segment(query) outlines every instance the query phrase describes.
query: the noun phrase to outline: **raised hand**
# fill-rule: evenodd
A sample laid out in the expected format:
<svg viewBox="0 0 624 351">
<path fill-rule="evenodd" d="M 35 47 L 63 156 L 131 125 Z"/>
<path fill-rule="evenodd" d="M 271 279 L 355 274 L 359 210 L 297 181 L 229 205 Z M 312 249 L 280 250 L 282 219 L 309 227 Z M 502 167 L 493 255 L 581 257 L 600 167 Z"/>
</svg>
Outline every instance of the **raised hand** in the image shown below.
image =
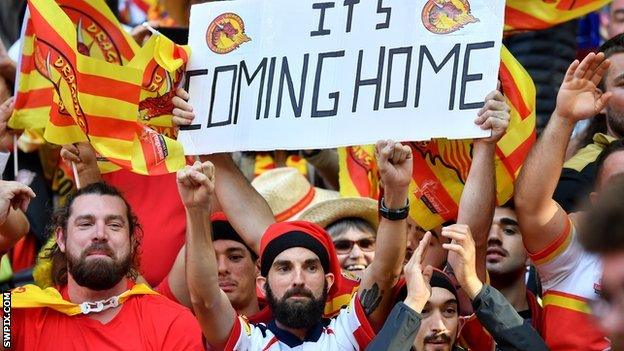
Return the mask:
<svg viewBox="0 0 624 351">
<path fill-rule="evenodd" d="M 495 143 L 499 141 L 506 132 L 509 125 L 510 115 L 510 108 L 506 102 L 505 98 L 501 92 L 497 90 L 494 90 L 485 97 L 485 104 L 479 111 L 475 123 L 477 125 L 484 130 L 492 130 L 492 134 L 489 138 L 478 139 L 479 142 Z"/>
<path fill-rule="evenodd" d="M 471 233 L 470 228 L 466 225 L 460 224 L 456 224 L 447 227 L 443 227 L 441 235 L 452 240 L 451 242 L 443 244 L 443 248 L 449 251 L 449 257 L 448 262 L 452 262 L 453 271 L 459 282 L 470 298 L 473 299 L 479 292 L 483 285 L 479 279 L 476 272 L 475 253 L 475 243 Z M 451 255 L 456 255 L 458 259 L 451 259 Z"/>
<path fill-rule="evenodd" d="M 64 161 L 69 162 L 75 162 L 78 172 L 83 172 L 81 171 L 88 170 L 97 169 L 97 162 L 96 153 L 94 149 L 89 142 L 81 142 L 79 143 L 63 145 L 61 149 L 60 154 Z"/>
<path fill-rule="evenodd" d="M 423 261 L 432 236 L 430 232 L 427 232 L 420 242 L 416 250 L 404 268 L 404 275 L 407 285 L 408 292 L 405 302 L 411 308 L 420 313 L 431 296 L 431 291 L 430 280 L 434 269 L 430 266 L 423 268 Z"/>
<path fill-rule="evenodd" d="M 185 168 L 177 172 L 177 180 L 179 193 L 184 206 L 188 209 L 193 209 L 210 210 L 211 198 L 215 188 L 215 169 L 213 164 L 209 161 L 202 163 L 197 161 L 191 166 L 185 166 Z"/>
<path fill-rule="evenodd" d="M 172 101 L 174 108 L 172 112 L 173 116 L 173 124 L 177 126 L 190 125 L 195 117 L 195 115 L 193 112 L 193 108 L 187 101 L 189 98 L 189 94 L 183 88 L 178 88 L 176 92 L 176 96 L 173 97 Z"/>
<path fill-rule="evenodd" d="M 407 146 L 403 146 L 401 143 L 390 140 L 383 140 L 376 143 L 375 153 L 382 183 L 385 191 L 386 207 L 393 209 L 404 207 L 406 203 L 407 193 L 412 175 L 413 164 L 411 147 Z"/>
<path fill-rule="evenodd" d="M 570 65 L 567 71 L 563 82 L 558 93 L 555 113 L 559 116 L 574 122 L 592 117 L 599 113 L 605 106 L 612 94 L 611 92 L 600 93 L 597 87 L 610 66 L 610 61 L 604 57 L 604 53 L 589 53 L 580 63 L 577 59 Z"/>
<path fill-rule="evenodd" d="M 8 121 L 13 112 L 14 108 L 14 99 L 15 98 L 11 97 L 0 104 L 0 139 L 6 135 L 8 128 Z"/>
<path fill-rule="evenodd" d="M 27 210 L 30 200 L 36 196 L 30 187 L 15 181 L 4 181 L 0 180 L 0 224 L 2 224 L 6 221 L 10 208 L 17 209 L 21 209 L 23 213 Z"/>
</svg>

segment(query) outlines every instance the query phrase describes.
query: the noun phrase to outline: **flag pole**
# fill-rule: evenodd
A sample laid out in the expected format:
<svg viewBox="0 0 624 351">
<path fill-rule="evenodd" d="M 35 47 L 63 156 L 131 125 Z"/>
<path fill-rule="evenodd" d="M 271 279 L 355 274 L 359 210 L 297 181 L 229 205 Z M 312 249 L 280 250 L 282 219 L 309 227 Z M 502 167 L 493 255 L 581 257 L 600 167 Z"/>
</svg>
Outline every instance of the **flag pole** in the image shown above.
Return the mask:
<svg viewBox="0 0 624 351">
<path fill-rule="evenodd" d="M 81 188 L 80 180 L 78 174 L 77 168 L 75 162 L 71 162 L 73 174 L 75 182 L 76 188 L 79 189 Z"/>
</svg>

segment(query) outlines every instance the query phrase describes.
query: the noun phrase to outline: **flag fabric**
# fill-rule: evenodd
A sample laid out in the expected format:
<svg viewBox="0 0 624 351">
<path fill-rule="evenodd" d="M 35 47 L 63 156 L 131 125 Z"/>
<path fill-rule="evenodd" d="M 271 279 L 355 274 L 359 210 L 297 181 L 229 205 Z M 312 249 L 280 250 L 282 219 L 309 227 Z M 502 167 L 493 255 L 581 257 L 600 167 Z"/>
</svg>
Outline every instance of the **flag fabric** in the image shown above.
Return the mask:
<svg viewBox="0 0 624 351">
<path fill-rule="evenodd" d="M 611 0 L 506 0 L 505 23 L 504 29 L 507 34 L 515 31 L 536 30 L 545 29 L 570 20 L 580 17 L 597 10 L 611 2 Z"/>
<path fill-rule="evenodd" d="M 273 153 L 265 152 L 258 152 L 255 154 L 254 167 L 254 171 L 253 176 L 256 177 L 270 170 L 277 168 L 278 166 Z M 307 161 L 303 158 L 296 154 L 291 154 L 286 156 L 286 159 L 283 166 L 294 168 L 298 170 L 302 175 L 307 176 Z"/>
<path fill-rule="evenodd" d="M 75 25 L 78 50 L 83 54 L 121 65 L 126 64 L 134 57 L 134 53 L 140 48 L 135 42 L 122 28 L 112 12 L 103 0 L 85 0 L 81 1 L 67 0 L 57 0 L 58 4 Z M 20 58 L 18 76 L 16 80 L 16 96 L 15 111 L 9 125 L 16 129 L 42 129 L 46 126 L 51 110 L 59 110 L 58 100 L 54 101 L 54 85 L 36 70 L 33 53 L 34 49 L 33 30 L 30 16 L 26 15 L 22 36 L 22 54 Z"/>
<path fill-rule="evenodd" d="M 129 50 L 126 57 L 133 55 L 127 62 L 115 62 L 86 55 L 85 44 L 80 42 L 81 33 L 80 29 L 81 19 L 76 27 L 68 15 L 52 0 L 31 0 L 29 4 L 30 22 L 27 31 L 32 41 L 29 52 L 25 44 L 23 56 L 31 56 L 30 64 L 34 67 L 21 67 L 25 71 L 36 72 L 38 81 L 45 79 L 52 84 L 54 93 L 52 97 L 57 105 L 49 109 L 49 119 L 46 124 L 44 136 L 47 141 L 59 145 L 80 142 L 90 142 L 98 154 L 115 165 L 140 174 L 162 174 L 176 171 L 186 164 L 181 144 L 149 127 L 171 128 L 172 96 L 180 82 L 189 53 L 187 47 L 178 46 L 162 35 L 152 36 L 144 46 L 133 51 Z"/>
<path fill-rule="evenodd" d="M 428 230 L 449 221 L 455 221 L 458 213 L 458 206 L 471 164 L 472 148 L 472 140 L 457 140 L 435 139 L 430 141 L 406 143 L 412 148 L 414 168 L 409 190 L 410 198 L 410 217 L 421 227 Z M 504 46 L 501 51 L 501 60 L 499 72 L 503 93 L 511 110 L 510 122 L 507 132 L 496 145 L 495 167 L 497 186 L 497 203 L 502 204 L 509 200 L 513 194 L 513 184 L 528 153 L 536 138 L 535 129 L 535 87 L 532 80 L 528 74 Z M 373 146 L 339 148 L 340 170 L 340 191 L 342 196 L 364 196 L 377 198 L 379 194 L 379 178 L 375 162 Z"/>
<path fill-rule="evenodd" d="M 374 199 L 378 199 L 379 193 L 377 166 L 375 160 L 375 149 L 374 145 L 364 145 L 362 146 L 351 146 L 338 148 L 339 160 L 339 175 L 340 195 L 346 197 L 369 197 Z"/>
<path fill-rule="evenodd" d="M 81 314 L 86 314 L 99 311 L 97 303 L 91 302 L 85 302 L 78 304 L 64 300 L 60 292 L 54 287 L 50 287 L 43 289 L 36 285 L 31 284 L 27 284 L 16 288 L 11 291 L 11 300 L 13 308 L 50 308 L 64 314 L 71 316 Z M 137 295 L 158 295 L 158 293 L 149 288 L 146 284 L 134 284 L 132 288 L 113 298 L 103 301 L 99 301 L 100 303 L 111 304 L 115 307 L 122 304 L 132 296 Z"/>
</svg>

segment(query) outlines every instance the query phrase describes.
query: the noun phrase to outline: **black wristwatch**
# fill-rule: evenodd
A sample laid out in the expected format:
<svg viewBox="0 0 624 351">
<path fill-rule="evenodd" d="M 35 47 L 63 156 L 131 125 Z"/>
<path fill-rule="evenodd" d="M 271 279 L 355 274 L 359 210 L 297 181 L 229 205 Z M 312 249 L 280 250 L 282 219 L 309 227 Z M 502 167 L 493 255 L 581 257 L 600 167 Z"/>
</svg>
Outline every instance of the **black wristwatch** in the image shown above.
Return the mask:
<svg viewBox="0 0 624 351">
<path fill-rule="evenodd" d="M 403 208 L 395 209 L 390 209 L 386 206 L 384 197 L 381 198 L 379 212 L 382 217 L 392 221 L 398 220 L 402 220 L 407 218 L 409 214 L 409 200 L 408 198 L 406 204 Z"/>
</svg>

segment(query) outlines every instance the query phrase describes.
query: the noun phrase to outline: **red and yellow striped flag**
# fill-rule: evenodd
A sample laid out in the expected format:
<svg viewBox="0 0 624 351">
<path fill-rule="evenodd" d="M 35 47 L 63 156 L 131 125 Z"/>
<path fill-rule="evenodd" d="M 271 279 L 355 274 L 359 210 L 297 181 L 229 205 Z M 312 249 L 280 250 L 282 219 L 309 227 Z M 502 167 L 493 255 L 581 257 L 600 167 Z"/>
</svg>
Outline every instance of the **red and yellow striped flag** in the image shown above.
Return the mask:
<svg viewBox="0 0 624 351">
<path fill-rule="evenodd" d="M 76 33 L 78 51 L 85 55 L 121 65 L 126 64 L 133 58 L 135 53 L 140 48 L 135 42 L 122 28 L 112 12 L 103 0 L 57 0 L 58 4 L 74 24 Z M 52 110 L 55 114 L 59 111 L 58 100 L 54 100 L 54 85 L 40 74 L 36 69 L 33 53 L 34 46 L 32 22 L 29 18 L 22 36 L 22 54 L 20 58 L 20 69 L 18 73 L 15 110 L 10 122 L 10 126 L 17 129 L 43 129 L 46 125 Z"/>
<path fill-rule="evenodd" d="M 146 122 L 163 127 L 170 126 L 172 109 L 171 98 L 181 78 L 188 55 L 187 48 L 176 45 L 162 35 L 154 36 L 125 64 L 121 65 L 84 55 L 78 40 L 79 35 L 72 21 L 53 0 L 33 0 L 28 2 L 31 19 L 33 43 L 31 55 L 37 72 L 53 84 L 59 109 L 52 108 L 44 136 L 51 143 L 62 144 L 89 141 L 99 154 L 116 165 L 141 174 L 162 174 L 174 171 L 184 166 L 185 162 L 182 146 L 176 141 L 160 134 L 148 126 Z"/>
<path fill-rule="evenodd" d="M 379 196 L 379 179 L 375 157 L 375 149 L 374 145 L 364 145 L 362 146 L 354 146 L 338 148 L 339 160 L 339 175 L 340 195 L 346 197 L 369 197 L 377 200 Z"/>
<path fill-rule="evenodd" d="M 505 23 L 504 29 L 507 34 L 514 31 L 535 30 L 545 29 L 570 20 L 580 17 L 597 10 L 611 2 L 611 0 L 506 0 Z"/>
<path fill-rule="evenodd" d="M 472 140 L 457 140 L 435 139 L 431 141 L 407 143 L 412 148 L 414 163 L 413 178 L 410 185 L 410 216 L 420 226 L 427 230 L 446 222 L 457 220 L 458 206 L 471 164 Z M 532 80 L 528 74 L 504 46 L 501 51 L 501 61 L 499 75 L 502 85 L 503 92 L 511 109 L 510 123 L 507 132 L 497 144 L 495 167 L 497 186 L 497 200 L 500 205 L 510 199 L 513 194 L 513 185 L 523 162 L 535 140 L 535 88 Z M 359 196 L 378 197 L 378 176 L 375 163 L 373 146 L 339 148 L 340 166 L 340 191 L 342 196 Z"/>
</svg>

